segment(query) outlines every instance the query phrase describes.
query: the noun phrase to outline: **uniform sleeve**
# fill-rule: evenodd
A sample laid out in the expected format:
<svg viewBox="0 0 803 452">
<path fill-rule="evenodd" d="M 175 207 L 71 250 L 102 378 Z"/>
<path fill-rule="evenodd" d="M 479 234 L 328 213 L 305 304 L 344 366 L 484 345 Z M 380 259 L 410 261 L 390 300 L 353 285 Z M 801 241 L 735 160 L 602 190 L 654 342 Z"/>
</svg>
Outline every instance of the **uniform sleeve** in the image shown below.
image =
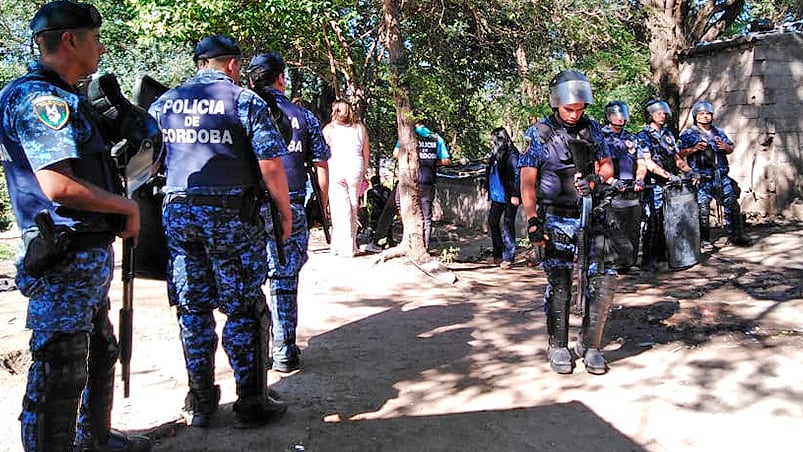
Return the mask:
<svg viewBox="0 0 803 452">
<path fill-rule="evenodd" d="M 642 155 L 651 155 L 652 153 L 649 138 L 645 130 L 641 130 L 636 134 L 636 138 L 640 143 L 642 147 Z"/>
<path fill-rule="evenodd" d="M 532 167 L 537 168 L 542 164 L 545 154 L 545 149 L 540 140 L 539 136 L 535 130 L 534 126 L 531 126 L 527 133 L 531 138 L 527 151 L 519 157 L 518 164 L 518 168 L 527 167 Z"/>
<path fill-rule="evenodd" d="M 731 146 L 735 146 L 734 142 L 725 134 L 725 132 L 718 128 L 716 128 L 716 134 L 726 143 Z"/>
<path fill-rule="evenodd" d="M 696 145 L 700 140 L 699 134 L 690 129 L 686 129 L 680 134 L 679 141 L 679 148 L 684 149 L 692 147 Z"/>
<path fill-rule="evenodd" d="M 312 147 L 313 162 L 321 162 L 328 161 L 331 157 L 331 151 L 323 136 L 320 124 L 316 116 L 311 111 L 304 109 L 305 120 L 307 125 L 307 132 L 310 138 L 310 142 Z"/>
<path fill-rule="evenodd" d="M 13 112 L 12 127 L 26 155 L 33 170 L 37 171 L 62 161 L 81 157 L 76 142 L 80 135 L 80 131 L 86 120 L 77 114 L 77 99 L 66 99 L 51 91 L 37 90 L 23 95 Z"/>
<path fill-rule="evenodd" d="M 633 140 L 633 144 L 636 150 L 636 159 L 644 159 L 644 154 L 649 153 L 649 149 L 646 142 L 641 138 L 637 135 L 632 135 L 631 137 Z"/>
<path fill-rule="evenodd" d="M 288 151 L 283 138 L 279 132 L 270 116 L 268 105 L 258 96 L 250 90 L 243 90 L 238 99 L 238 116 L 252 145 L 253 151 L 258 160 L 267 160 L 285 155 Z"/>
</svg>

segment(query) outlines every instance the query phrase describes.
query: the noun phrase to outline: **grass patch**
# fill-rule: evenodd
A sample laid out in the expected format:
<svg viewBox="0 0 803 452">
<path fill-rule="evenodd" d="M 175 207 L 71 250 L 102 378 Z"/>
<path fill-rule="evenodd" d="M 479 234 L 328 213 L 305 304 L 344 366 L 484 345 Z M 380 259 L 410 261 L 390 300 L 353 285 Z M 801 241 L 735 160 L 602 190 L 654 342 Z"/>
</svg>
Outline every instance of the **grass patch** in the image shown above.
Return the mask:
<svg viewBox="0 0 803 452">
<path fill-rule="evenodd" d="M 13 260 L 16 250 L 16 246 L 0 242 L 0 261 L 7 260 Z"/>
</svg>

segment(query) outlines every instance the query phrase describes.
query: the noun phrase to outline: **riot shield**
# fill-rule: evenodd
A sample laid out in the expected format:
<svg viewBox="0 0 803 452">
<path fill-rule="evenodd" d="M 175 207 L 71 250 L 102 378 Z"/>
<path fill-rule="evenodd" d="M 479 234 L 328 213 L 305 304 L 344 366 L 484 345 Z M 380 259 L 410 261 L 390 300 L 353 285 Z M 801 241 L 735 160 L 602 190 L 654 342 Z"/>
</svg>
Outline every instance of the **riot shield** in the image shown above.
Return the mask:
<svg viewBox="0 0 803 452">
<path fill-rule="evenodd" d="M 608 241 L 610 249 L 606 249 L 606 260 L 612 261 L 615 267 L 623 270 L 635 265 L 637 261 L 640 237 L 640 232 L 642 216 L 641 193 L 630 190 L 618 192 L 614 195 L 606 214 L 612 216 L 609 220 L 610 228 Z"/>
<path fill-rule="evenodd" d="M 167 266 L 169 255 L 166 243 L 165 233 L 161 220 L 161 209 L 164 198 L 163 188 L 164 182 L 164 177 L 162 173 L 152 174 L 160 149 L 155 149 L 153 154 L 149 156 L 141 156 L 140 162 L 133 160 L 126 169 L 126 175 L 130 181 L 135 181 L 137 187 L 129 196 L 138 203 L 140 210 L 141 229 L 139 236 L 138 245 L 135 249 L 134 270 L 135 276 L 148 279 L 166 280 L 167 274 Z M 137 105 L 147 110 L 151 103 L 169 89 L 146 74 L 137 80 L 134 90 L 134 100 Z"/>
<path fill-rule="evenodd" d="M 699 263 L 701 258 L 699 220 L 699 215 L 696 197 L 696 190 L 687 182 L 680 184 L 667 184 L 664 188 L 663 194 L 664 198 L 664 230 L 666 242 L 668 262 L 669 267 L 675 269 L 687 268 Z"/>
</svg>

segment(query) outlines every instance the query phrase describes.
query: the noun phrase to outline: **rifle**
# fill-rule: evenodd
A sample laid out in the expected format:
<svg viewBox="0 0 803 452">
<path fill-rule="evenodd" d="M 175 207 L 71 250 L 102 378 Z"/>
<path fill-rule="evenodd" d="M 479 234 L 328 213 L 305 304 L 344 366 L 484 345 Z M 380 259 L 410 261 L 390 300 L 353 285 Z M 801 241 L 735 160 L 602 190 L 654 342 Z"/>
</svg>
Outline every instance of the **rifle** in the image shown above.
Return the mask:
<svg viewBox="0 0 803 452">
<path fill-rule="evenodd" d="M 128 398 L 130 394 L 130 364 L 132 352 L 133 332 L 133 288 L 135 261 L 134 247 L 133 238 L 128 238 L 123 241 L 121 271 L 122 275 L 123 287 L 122 305 L 119 311 L 119 335 L 120 361 L 122 369 L 122 380 L 124 384 L 124 397 Z"/>
<path fill-rule="evenodd" d="M 577 251 L 578 282 L 576 306 L 579 312 L 583 313 L 586 307 L 585 294 L 588 282 L 587 275 L 589 266 L 588 255 L 590 244 L 589 242 L 591 217 L 593 206 L 593 202 L 590 194 L 580 198 L 581 208 L 580 226 L 577 235 L 577 243 L 576 247 Z"/>
<path fill-rule="evenodd" d="M 286 259 L 283 247 L 284 247 L 284 242 L 282 234 L 283 233 L 280 213 L 278 207 L 272 199 L 268 199 L 268 204 L 270 212 L 277 252 L 277 255 L 280 265 L 286 265 Z"/>
</svg>

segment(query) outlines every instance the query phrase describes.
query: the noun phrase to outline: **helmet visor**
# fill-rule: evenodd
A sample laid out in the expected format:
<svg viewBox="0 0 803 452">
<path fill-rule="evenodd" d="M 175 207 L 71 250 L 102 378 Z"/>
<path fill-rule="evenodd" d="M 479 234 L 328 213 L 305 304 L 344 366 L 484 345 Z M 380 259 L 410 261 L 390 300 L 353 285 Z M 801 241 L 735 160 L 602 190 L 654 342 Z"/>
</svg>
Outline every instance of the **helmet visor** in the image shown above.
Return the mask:
<svg viewBox="0 0 803 452">
<path fill-rule="evenodd" d="M 621 119 L 627 122 L 630 120 L 629 110 L 626 104 L 619 103 L 615 103 L 617 104 L 612 104 L 606 107 L 606 116 L 609 122 L 616 119 Z"/>
<path fill-rule="evenodd" d="M 661 102 L 656 102 L 652 104 L 647 107 L 647 111 L 650 116 L 651 117 L 655 112 L 662 111 L 666 113 L 667 117 L 670 117 L 672 114 L 671 109 L 668 104 L 664 101 L 659 101 Z"/>
<path fill-rule="evenodd" d="M 551 108 L 556 108 L 561 105 L 577 103 L 593 104 L 593 97 L 591 87 L 589 82 L 585 80 L 569 80 L 557 84 L 550 88 L 549 99 Z"/>
</svg>

